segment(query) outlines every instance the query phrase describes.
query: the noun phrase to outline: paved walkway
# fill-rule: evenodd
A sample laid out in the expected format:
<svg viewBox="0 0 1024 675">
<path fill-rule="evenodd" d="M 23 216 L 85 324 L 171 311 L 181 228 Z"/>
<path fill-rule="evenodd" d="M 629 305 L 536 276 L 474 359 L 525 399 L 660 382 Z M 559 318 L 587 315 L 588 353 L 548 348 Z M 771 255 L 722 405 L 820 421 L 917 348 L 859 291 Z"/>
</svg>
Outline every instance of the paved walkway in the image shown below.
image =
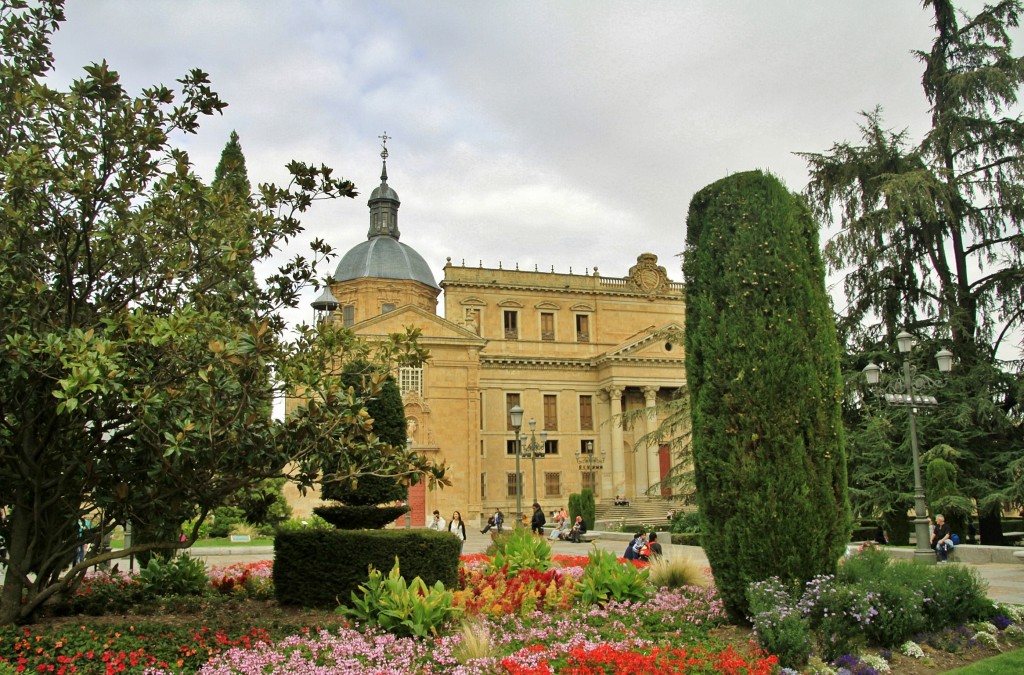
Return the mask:
<svg viewBox="0 0 1024 675">
<path fill-rule="evenodd" d="M 1024 562 L 1015 564 L 981 563 L 955 563 L 975 568 L 988 584 L 988 596 L 994 601 L 1024 605 Z M 203 559 L 209 565 L 223 566 L 239 562 L 254 562 L 273 558 L 272 547 L 253 547 L 193 548 L 192 554 Z M 575 544 L 567 542 L 551 542 L 553 554 L 574 555 L 587 555 L 592 545 L 620 556 L 625 548 L 629 535 L 621 533 L 601 533 L 593 544 Z M 680 555 L 692 558 L 698 565 L 707 566 L 707 559 L 701 547 L 664 544 L 668 537 L 659 535 L 667 557 Z M 490 535 L 481 535 L 477 529 L 468 533 L 468 539 L 463 549 L 463 553 L 483 553 L 490 544 Z"/>
</svg>

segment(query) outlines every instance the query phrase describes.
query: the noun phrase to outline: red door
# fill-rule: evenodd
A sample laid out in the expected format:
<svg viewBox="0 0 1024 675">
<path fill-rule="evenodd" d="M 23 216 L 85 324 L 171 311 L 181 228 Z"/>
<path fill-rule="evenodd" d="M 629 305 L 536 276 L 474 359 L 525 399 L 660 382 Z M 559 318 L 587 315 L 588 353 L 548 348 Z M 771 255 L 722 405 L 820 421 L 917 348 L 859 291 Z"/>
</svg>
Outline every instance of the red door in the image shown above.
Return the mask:
<svg viewBox="0 0 1024 675">
<path fill-rule="evenodd" d="M 672 496 L 672 489 L 664 482 L 671 468 L 671 458 L 669 444 L 660 444 L 658 452 L 658 456 L 661 481 L 662 481 L 661 496 Z"/>
</svg>

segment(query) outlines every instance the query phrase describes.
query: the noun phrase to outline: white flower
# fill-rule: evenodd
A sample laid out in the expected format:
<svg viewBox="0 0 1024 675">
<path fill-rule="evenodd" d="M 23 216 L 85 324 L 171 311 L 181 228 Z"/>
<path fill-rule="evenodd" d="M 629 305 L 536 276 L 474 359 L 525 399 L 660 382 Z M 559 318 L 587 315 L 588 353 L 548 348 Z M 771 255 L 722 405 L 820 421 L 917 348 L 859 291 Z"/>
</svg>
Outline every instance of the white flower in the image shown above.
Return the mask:
<svg viewBox="0 0 1024 675">
<path fill-rule="evenodd" d="M 908 641 L 901 645 L 899 650 L 901 654 L 912 658 L 919 659 L 924 657 L 924 653 L 920 646 L 912 641 Z"/>
<path fill-rule="evenodd" d="M 867 665 L 879 673 L 885 673 L 890 672 L 890 667 L 887 661 L 882 657 L 876 654 L 869 654 L 860 658 L 861 662 Z"/>
<path fill-rule="evenodd" d="M 974 638 L 981 644 L 987 647 L 994 648 L 998 648 L 998 643 L 996 637 L 992 633 L 986 632 L 977 632 Z"/>
<path fill-rule="evenodd" d="M 995 625 L 989 622 L 978 622 L 973 625 L 974 630 L 979 633 L 985 633 L 996 634 L 998 630 Z"/>
</svg>

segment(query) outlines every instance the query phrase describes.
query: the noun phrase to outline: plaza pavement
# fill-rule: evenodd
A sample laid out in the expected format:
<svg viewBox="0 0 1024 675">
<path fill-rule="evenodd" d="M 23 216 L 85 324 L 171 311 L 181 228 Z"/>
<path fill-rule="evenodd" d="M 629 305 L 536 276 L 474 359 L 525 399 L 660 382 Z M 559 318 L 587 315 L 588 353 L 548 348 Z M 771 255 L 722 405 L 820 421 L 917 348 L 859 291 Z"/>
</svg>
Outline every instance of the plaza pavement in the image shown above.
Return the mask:
<svg viewBox="0 0 1024 675">
<path fill-rule="evenodd" d="M 1015 563 L 955 563 L 975 568 L 988 585 L 988 596 L 994 601 L 1024 605 L 1024 561 Z M 268 546 L 239 547 L 201 548 L 191 548 L 192 555 L 203 559 L 208 566 L 223 566 L 239 562 L 254 562 L 273 559 L 273 548 Z M 628 533 L 610 533 L 600 532 L 593 543 L 579 544 L 557 541 L 551 542 L 553 554 L 586 556 L 593 546 L 621 556 L 630 537 Z M 709 565 L 701 547 L 666 544 L 670 539 L 668 533 L 658 533 L 667 557 L 683 556 L 691 558 L 695 563 L 703 567 Z M 475 529 L 471 529 L 462 553 L 483 553 L 490 544 L 490 536 L 481 534 Z M 128 567 L 122 563 L 122 569 Z"/>
</svg>

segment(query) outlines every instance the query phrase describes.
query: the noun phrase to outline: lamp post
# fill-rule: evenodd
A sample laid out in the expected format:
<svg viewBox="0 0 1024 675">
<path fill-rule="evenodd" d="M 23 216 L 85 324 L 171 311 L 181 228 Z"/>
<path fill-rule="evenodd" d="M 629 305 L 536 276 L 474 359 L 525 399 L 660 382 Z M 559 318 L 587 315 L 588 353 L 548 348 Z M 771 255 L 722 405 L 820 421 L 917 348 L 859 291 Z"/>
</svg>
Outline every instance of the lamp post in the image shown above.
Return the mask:
<svg viewBox="0 0 1024 675">
<path fill-rule="evenodd" d="M 586 443 L 586 451 L 578 448 L 575 453 L 577 463 L 581 472 L 587 473 L 590 477 L 590 488 L 596 496 L 597 495 L 595 479 L 595 475 L 596 471 L 602 470 L 606 452 L 602 449 L 599 457 L 594 455 L 594 446 L 593 441 L 589 440 Z"/>
<path fill-rule="evenodd" d="M 908 414 L 914 476 L 915 525 L 916 545 L 914 555 L 915 560 L 928 562 L 934 559 L 934 554 L 929 545 L 928 518 L 926 512 L 925 493 L 921 476 L 919 452 L 916 424 L 916 408 L 921 407 L 932 407 L 939 404 L 934 396 L 915 394 L 915 388 L 926 387 L 941 387 L 943 384 L 917 372 L 911 364 L 909 355 L 912 347 L 913 336 L 902 330 L 896 337 L 899 351 L 903 356 L 903 381 L 894 378 L 885 389 L 884 396 L 886 403 L 892 406 L 907 408 Z M 935 356 L 940 372 L 947 373 L 952 369 L 953 354 L 943 348 Z M 879 385 L 881 367 L 870 362 L 862 371 L 869 386 Z"/>
<path fill-rule="evenodd" d="M 536 427 L 536 420 L 532 418 L 528 422 L 530 429 L 530 441 L 526 446 L 525 451 L 521 448 L 526 439 L 526 434 L 521 434 L 519 447 L 523 457 L 531 460 L 532 465 L 533 487 L 534 502 L 539 503 L 537 488 L 536 459 L 544 459 L 546 452 L 547 431 L 542 431 L 540 435 L 540 443 L 537 442 L 535 431 Z"/>
<path fill-rule="evenodd" d="M 517 404 L 509 410 L 510 423 L 513 428 L 516 447 L 515 451 L 516 491 L 516 512 L 515 517 L 516 527 L 520 527 L 522 515 L 521 498 L 522 487 L 521 482 L 520 459 L 520 451 L 521 443 L 519 432 L 522 426 L 523 415 L 524 410 Z"/>
<path fill-rule="evenodd" d="M 411 507 L 409 497 L 409 488 L 407 485 L 407 489 L 406 506 L 407 510 L 405 515 L 406 517 L 406 529 L 411 529 Z M 411 451 L 412 447 L 414 443 L 414 439 L 410 437 L 407 440 L 407 448 Z"/>
</svg>

